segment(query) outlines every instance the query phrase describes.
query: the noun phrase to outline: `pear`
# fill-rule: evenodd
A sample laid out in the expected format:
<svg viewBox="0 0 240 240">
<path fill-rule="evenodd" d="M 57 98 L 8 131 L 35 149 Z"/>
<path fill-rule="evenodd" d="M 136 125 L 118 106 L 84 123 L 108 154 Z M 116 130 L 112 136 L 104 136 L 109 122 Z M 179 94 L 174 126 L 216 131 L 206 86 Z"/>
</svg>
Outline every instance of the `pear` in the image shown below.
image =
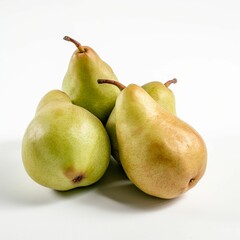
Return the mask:
<svg viewBox="0 0 240 240">
<path fill-rule="evenodd" d="M 175 99 L 173 92 L 168 88 L 170 85 L 177 82 L 176 78 L 173 79 L 168 81 L 164 84 L 160 82 L 156 81 L 150 82 L 142 86 L 142 88 L 146 90 L 153 99 L 164 108 L 168 111 L 173 114 L 176 114 Z M 116 124 L 115 111 L 115 107 L 109 117 L 105 127 L 109 135 L 111 143 L 111 153 L 114 159 L 118 161 L 120 163 L 119 155 L 118 150 L 118 146 L 116 134 Z M 125 86 L 120 83 L 113 80 L 98 79 L 98 83 L 102 84 L 103 83 L 108 83 L 116 85 L 121 90 L 125 88 Z"/>
<path fill-rule="evenodd" d="M 67 71 L 63 80 L 62 86 L 62 90 L 68 94 L 71 99 L 73 103 L 84 108 L 88 110 L 100 119 L 105 124 L 115 104 L 116 99 L 119 93 L 119 89 L 115 87 L 110 85 L 106 86 L 102 86 L 98 85 L 97 80 L 100 78 L 105 78 L 117 80 L 117 78 L 112 69 L 107 63 L 103 61 L 93 49 L 87 46 L 83 46 L 75 40 L 65 35 L 64 39 L 73 43 L 76 45 L 77 49 L 73 54 L 70 61 Z"/>
<path fill-rule="evenodd" d="M 197 131 L 188 124 L 166 110 L 159 104 L 142 88 L 135 84 L 131 84 L 123 90 L 117 99 L 115 107 L 116 133 L 119 149 L 119 154 L 122 166 L 129 179 L 140 189 L 144 192 L 148 194 L 156 197 L 168 199 L 175 198 L 182 194 L 197 184 L 205 172 L 207 160 L 207 150 L 204 141 Z"/>
<path fill-rule="evenodd" d="M 46 187 L 62 191 L 72 189 L 78 187 L 91 185 L 99 180 L 105 172 L 108 166 L 110 159 L 110 142 L 106 131 L 103 125 L 99 119 L 87 110 L 81 107 L 74 105 L 67 94 L 59 90 L 52 90 L 43 97 L 38 105 L 35 116 L 27 128 L 24 135 L 22 143 L 22 158 L 25 169 L 31 178 L 38 183 Z"/>
<path fill-rule="evenodd" d="M 176 83 L 177 81 L 177 79 L 173 78 L 175 79 L 170 80 L 163 84 L 163 83 L 156 81 L 150 82 L 143 85 L 142 88 L 147 92 L 148 92 L 151 97 L 164 108 L 169 112 L 173 114 L 176 114 L 176 108 L 175 97 L 172 91 L 168 88 L 172 83 Z"/>
</svg>

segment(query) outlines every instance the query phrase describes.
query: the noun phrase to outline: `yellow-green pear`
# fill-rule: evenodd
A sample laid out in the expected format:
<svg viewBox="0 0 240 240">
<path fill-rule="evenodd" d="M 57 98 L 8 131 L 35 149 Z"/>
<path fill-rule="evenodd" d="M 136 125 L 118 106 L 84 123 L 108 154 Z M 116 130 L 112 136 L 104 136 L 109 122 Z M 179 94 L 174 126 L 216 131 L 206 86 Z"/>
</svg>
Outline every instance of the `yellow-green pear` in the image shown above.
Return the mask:
<svg viewBox="0 0 240 240">
<path fill-rule="evenodd" d="M 110 159 L 110 141 L 104 126 L 98 118 L 84 108 L 74 105 L 71 101 L 67 94 L 59 90 L 52 90 L 43 97 L 38 105 L 36 113 L 33 119 L 30 123 L 25 132 L 22 143 L 22 158 L 25 169 L 31 178 L 38 183 L 46 187 L 62 191 L 93 184 L 101 178 L 107 169 Z"/>
<path fill-rule="evenodd" d="M 165 109 L 171 113 L 174 114 L 176 114 L 176 108 L 175 97 L 173 93 L 169 87 L 172 83 L 176 83 L 177 81 L 178 80 L 174 78 L 174 79 L 168 81 L 164 84 L 158 81 L 155 81 L 144 84 L 142 87 L 153 99 Z"/>
<path fill-rule="evenodd" d="M 62 86 L 62 90 L 68 94 L 70 98 L 73 103 L 82 107 L 88 110 L 98 117 L 105 124 L 114 106 L 117 97 L 120 91 L 119 89 L 115 87 L 110 85 L 106 86 L 102 86 L 97 83 L 98 78 L 104 78 L 117 80 L 117 78 L 111 67 L 99 57 L 97 53 L 91 48 L 87 46 L 83 46 L 75 40 L 65 35 L 64 39 L 73 43 L 76 45 L 77 49 L 73 54 L 70 61 L 67 71 L 63 80 Z"/>
<path fill-rule="evenodd" d="M 122 91 L 116 101 L 115 109 L 116 119 L 116 134 L 118 143 L 120 160 L 125 172 L 130 180 L 140 189 L 147 194 L 161 198 L 169 199 L 177 197 L 191 188 L 200 180 L 205 171 L 207 160 L 207 150 L 204 141 L 197 131 L 188 124 L 166 110 L 159 104 L 142 88 L 134 84 L 131 84 Z"/>
<path fill-rule="evenodd" d="M 160 82 L 156 81 L 150 82 L 142 86 L 142 88 L 146 90 L 153 99 L 165 109 L 171 113 L 176 115 L 176 112 L 175 97 L 173 93 L 169 88 L 170 85 L 177 82 L 177 79 L 173 79 L 168 81 L 164 84 Z M 111 144 L 111 153 L 114 159 L 120 162 L 118 150 L 118 146 L 116 134 L 116 124 L 115 113 L 115 109 L 114 107 L 111 113 L 105 126 L 110 138 Z M 101 84 L 102 83 L 108 83 L 113 84 L 117 86 L 121 89 L 125 89 L 125 86 L 118 82 L 111 80 L 105 80 L 101 79 L 97 81 Z"/>
</svg>

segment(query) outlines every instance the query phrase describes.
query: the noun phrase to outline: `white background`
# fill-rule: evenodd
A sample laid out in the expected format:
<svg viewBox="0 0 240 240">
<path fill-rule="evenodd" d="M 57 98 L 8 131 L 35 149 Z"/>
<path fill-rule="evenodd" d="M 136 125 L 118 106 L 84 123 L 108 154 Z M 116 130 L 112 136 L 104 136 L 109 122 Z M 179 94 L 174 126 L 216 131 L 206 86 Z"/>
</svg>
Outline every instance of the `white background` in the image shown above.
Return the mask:
<svg viewBox="0 0 240 240">
<path fill-rule="evenodd" d="M 52 1 L 22 1 L 0 0 L 0 90 L 0 239 L 125 239 L 240 239 L 240 146 L 239 84 L 240 78 L 240 6 L 239 0 L 208 0 L 194 1 L 186 0 L 152 1 L 131 1 L 127 0 L 115 1 L 106 0 Z M 59 89 L 71 56 L 75 48 L 72 44 L 62 40 L 64 35 L 69 35 L 77 39 L 84 45 L 88 45 L 95 49 L 102 58 L 111 65 L 120 81 L 126 85 L 133 82 L 140 85 L 150 81 L 157 80 L 164 82 L 174 77 L 178 78 L 178 83 L 170 87 L 175 92 L 178 116 L 198 130 L 205 140 L 208 148 L 208 167 L 205 175 L 198 185 L 178 199 L 172 200 L 163 200 L 150 197 L 141 192 L 128 182 L 116 164 L 111 164 L 105 176 L 96 184 L 87 188 L 61 193 L 43 187 L 30 180 L 23 167 L 21 157 L 21 139 L 28 124 L 34 115 L 36 106 L 43 95 L 53 89 Z"/>
</svg>

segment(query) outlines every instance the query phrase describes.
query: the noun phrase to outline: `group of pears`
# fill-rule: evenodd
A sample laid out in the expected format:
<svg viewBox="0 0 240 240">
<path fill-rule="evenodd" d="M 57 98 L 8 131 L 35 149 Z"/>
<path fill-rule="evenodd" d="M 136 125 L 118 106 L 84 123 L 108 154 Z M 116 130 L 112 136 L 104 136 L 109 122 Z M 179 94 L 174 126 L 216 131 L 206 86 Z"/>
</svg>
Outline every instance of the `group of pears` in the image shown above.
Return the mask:
<svg viewBox="0 0 240 240">
<path fill-rule="evenodd" d="M 69 190 L 78 187 L 91 185 L 99 180 L 104 174 L 109 164 L 111 155 L 122 167 L 130 181 L 145 193 L 156 197 L 168 199 L 175 198 L 195 186 L 205 172 L 207 159 L 207 151 L 205 143 L 197 131 L 176 116 L 174 93 L 168 88 L 170 84 L 176 83 L 176 79 L 170 80 L 164 84 L 160 82 L 150 82 L 142 86 L 131 84 L 126 87 L 118 81 L 116 76 L 110 66 L 102 60 L 92 48 L 83 45 L 66 35 L 64 39 L 75 44 L 77 49 L 72 56 L 66 73 L 62 83 L 62 90 L 52 90 L 45 95 L 38 104 L 35 115 L 25 132 L 22 143 L 22 157 L 24 166 L 31 179 L 44 186 L 61 191 Z"/>
</svg>

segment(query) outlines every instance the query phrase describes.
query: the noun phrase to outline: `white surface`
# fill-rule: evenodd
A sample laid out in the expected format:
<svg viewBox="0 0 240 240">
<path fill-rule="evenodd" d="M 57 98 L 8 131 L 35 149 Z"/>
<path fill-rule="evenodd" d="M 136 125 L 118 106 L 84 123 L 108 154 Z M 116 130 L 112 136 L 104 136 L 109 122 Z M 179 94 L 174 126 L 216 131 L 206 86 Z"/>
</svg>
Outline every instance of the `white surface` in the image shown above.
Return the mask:
<svg viewBox="0 0 240 240">
<path fill-rule="evenodd" d="M 239 92 L 240 40 L 240 4 L 238 0 L 218 1 L 176 1 L 124 1 L 22 1 L 0 0 L 0 69 L 1 92 L 0 97 L 1 121 L 0 146 L 0 239 L 100 239 L 240 239 L 240 176 L 239 172 L 240 164 Z M 209 159 L 206 174 L 197 186 L 181 197 L 170 201 L 153 198 L 145 195 L 128 182 L 118 167 L 112 163 L 105 176 L 93 186 L 64 193 L 59 193 L 38 185 L 27 176 L 21 161 L 21 139 L 25 130 L 35 111 L 36 106 L 42 96 L 51 89 L 60 88 L 71 54 L 75 49 L 73 45 L 62 40 L 63 35 L 69 35 L 79 40 L 84 45 L 92 46 L 106 62 L 110 64 L 118 76 L 120 81 L 126 85 L 132 82 L 139 84 L 154 80 L 165 81 L 174 77 L 178 78 L 178 83 L 171 87 L 176 97 L 178 115 L 197 129 L 205 139 L 208 147 Z"/>
</svg>

